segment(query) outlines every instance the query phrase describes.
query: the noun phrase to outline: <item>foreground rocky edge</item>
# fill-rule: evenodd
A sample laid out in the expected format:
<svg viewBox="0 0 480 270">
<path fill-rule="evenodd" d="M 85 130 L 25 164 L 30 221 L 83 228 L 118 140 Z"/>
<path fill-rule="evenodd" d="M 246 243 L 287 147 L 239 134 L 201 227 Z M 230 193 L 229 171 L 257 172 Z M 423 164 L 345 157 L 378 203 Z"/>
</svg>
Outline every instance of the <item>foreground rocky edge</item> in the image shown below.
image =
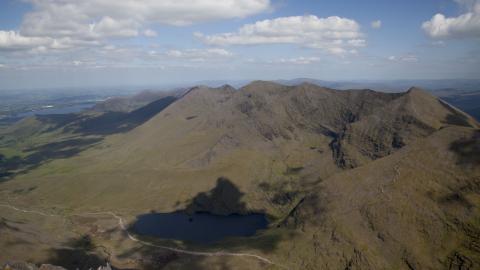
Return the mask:
<svg viewBox="0 0 480 270">
<path fill-rule="evenodd" d="M 42 264 L 39 266 L 36 265 L 31 263 L 21 262 L 15 262 L 11 263 L 7 263 L 0 268 L 3 270 L 66 270 L 65 268 L 58 266 L 47 264 Z M 95 269 L 98 270 L 113 270 L 107 262 L 106 266 L 101 266 Z M 89 270 L 95 270 L 94 268 L 90 268 Z"/>
</svg>

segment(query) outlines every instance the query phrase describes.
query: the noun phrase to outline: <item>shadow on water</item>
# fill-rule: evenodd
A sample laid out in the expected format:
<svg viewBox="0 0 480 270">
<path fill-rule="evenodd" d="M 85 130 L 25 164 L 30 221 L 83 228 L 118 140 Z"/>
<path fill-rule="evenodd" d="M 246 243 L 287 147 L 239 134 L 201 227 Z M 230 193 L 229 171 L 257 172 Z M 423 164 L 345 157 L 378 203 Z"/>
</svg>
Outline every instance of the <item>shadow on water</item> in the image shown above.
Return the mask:
<svg viewBox="0 0 480 270">
<path fill-rule="evenodd" d="M 465 138 L 457 140 L 450 144 L 450 150 L 456 153 L 458 160 L 458 164 L 463 165 L 471 165 L 475 166 L 480 164 L 480 130 L 476 130 L 470 138 Z"/>
</svg>

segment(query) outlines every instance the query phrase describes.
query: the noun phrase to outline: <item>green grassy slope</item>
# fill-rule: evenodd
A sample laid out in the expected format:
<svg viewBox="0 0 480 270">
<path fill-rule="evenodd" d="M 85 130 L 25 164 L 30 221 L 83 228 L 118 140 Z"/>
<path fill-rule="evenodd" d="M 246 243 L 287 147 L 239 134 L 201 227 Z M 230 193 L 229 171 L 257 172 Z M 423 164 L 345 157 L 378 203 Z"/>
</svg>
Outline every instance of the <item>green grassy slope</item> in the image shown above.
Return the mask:
<svg viewBox="0 0 480 270">
<path fill-rule="evenodd" d="M 290 87 L 267 82 L 255 82 L 239 90 L 227 86 L 216 89 L 195 88 L 148 120 L 132 129 L 102 137 L 102 141 L 71 156 L 56 158 L 0 184 L 0 190 L 5 202 L 28 208 L 33 207 L 65 215 L 95 211 L 116 211 L 132 222 L 136 215 L 151 211 L 167 212 L 184 209 L 207 211 L 219 214 L 265 212 L 273 222 L 271 228 L 249 241 L 232 239 L 213 247 L 262 254 L 292 269 L 432 269 L 446 268 L 462 259 L 478 267 L 478 252 L 469 246 L 477 241 L 479 164 L 478 125 L 472 118 L 418 89 L 402 94 L 388 94 L 371 91 L 337 91 L 308 84 Z M 116 253 L 109 258 L 119 266 L 143 267 L 139 259 L 152 260 L 150 254 L 158 251 L 137 247 L 132 243 L 122 245 L 124 239 L 114 231 L 107 233 L 115 224 L 94 220 L 77 223 L 69 217 L 65 233 L 73 230 L 91 236 L 96 244 Z M 266 266 L 249 261 L 244 265 L 236 259 L 193 258 L 180 256 L 167 261 L 166 268 L 206 267 L 210 263 L 220 269 L 223 264 L 240 269 L 261 269 Z M 221 177 L 228 180 L 239 195 L 238 201 L 228 201 L 228 194 L 202 203 L 196 200 L 199 194 L 213 190 Z M 50 243 L 63 243 L 62 238 L 45 240 Z M 91 226 L 95 226 L 101 233 L 89 232 Z M 23 244 L 23 248 L 32 249 L 36 244 Z M 130 256 L 119 256 L 130 248 Z M 46 257 L 36 252 L 36 260 Z M 7 210 L 0 208 L 0 213 L 7 216 Z M 185 245 L 181 243 L 166 243 L 170 245 Z"/>
</svg>

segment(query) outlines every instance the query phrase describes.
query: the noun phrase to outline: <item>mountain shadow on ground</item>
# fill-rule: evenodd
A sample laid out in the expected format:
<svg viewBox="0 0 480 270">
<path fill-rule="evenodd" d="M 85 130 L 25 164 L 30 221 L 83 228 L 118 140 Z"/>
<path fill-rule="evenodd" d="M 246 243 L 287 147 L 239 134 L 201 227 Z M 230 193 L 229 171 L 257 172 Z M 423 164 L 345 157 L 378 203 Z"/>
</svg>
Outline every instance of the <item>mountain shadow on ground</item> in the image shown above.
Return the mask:
<svg viewBox="0 0 480 270">
<path fill-rule="evenodd" d="M 15 174 L 15 170 L 16 170 L 21 166 L 22 162 L 22 158 L 18 156 L 8 157 L 7 157 L 2 154 L 0 154 L 0 182 L 4 181 L 10 177 Z"/>
<path fill-rule="evenodd" d="M 147 105 L 131 112 L 107 112 L 95 117 L 89 117 L 82 119 L 73 125 L 69 125 L 65 127 L 65 131 L 70 131 L 84 135 L 111 135 L 111 134 L 127 132 L 144 123 L 154 116 L 162 111 L 177 99 L 172 96 L 167 96 L 169 97 L 162 98 Z"/>
<path fill-rule="evenodd" d="M 470 138 L 466 138 L 457 140 L 453 142 L 450 146 L 450 150 L 457 154 L 458 158 L 458 163 L 464 165 L 471 165 L 476 166 L 480 165 L 480 130 L 476 130 Z"/>
<path fill-rule="evenodd" d="M 110 255 L 103 248 L 94 246 L 92 239 L 87 235 L 85 235 L 80 237 L 72 239 L 66 243 L 64 247 L 52 249 L 50 252 L 50 257 L 41 263 L 51 264 L 56 266 L 60 266 L 69 269 L 87 270 L 92 269 L 96 269 L 101 266 L 105 266 L 109 260 Z M 113 266 L 112 269 L 116 269 Z"/>
<path fill-rule="evenodd" d="M 165 269 L 169 264 L 174 263 L 183 258 L 188 257 L 187 255 L 183 255 L 172 251 L 161 249 L 156 248 L 148 246 L 137 246 L 139 247 L 132 248 L 123 253 L 116 255 L 121 259 L 125 259 L 135 257 L 137 257 L 137 263 L 142 269 L 147 270 Z M 195 259 L 201 260 L 199 257 Z M 200 268 L 193 268 L 196 269 L 202 269 Z"/>
<path fill-rule="evenodd" d="M 202 192 L 196 195 L 185 208 L 186 213 L 206 212 L 219 215 L 238 214 L 245 214 L 249 212 L 245 204 L 241 200 L 244 195 L 227 177 L 219 177 L 214 188 L 206 192 Z"/>
<path fill-rule="evenodd" d="M 451 113 L 447 115 L 447 116 L 445 120 L 446 123 L 451 125 L 455 125 L 468 127 L 472 127 L 468 120 L 468 117 L 465 115 L 456 110 L 449 105 L 439 100 L 440 104 L 444 107 Z"/>
<path fill-rule="evenodd" d="M 46 161 L 54 159 L 67 158 L 71 157 L 88 148 L 98 142 L 102 140 L 101 138 L 86 138 L 84 139 L 78 138 L 72 139 L 56 142 L 46 144 L 26 149 L 25 152 L 32 152 L 23 159 L 24 164 L 28 166 L 36 166 Z"/>
<path fill-rule="evenodd" d="M 24 157 L 16 156 L 8 158 L 0 154 L 0 182 L 5 181 L 18 174 L 25 173 L 47 162 L 55 159 L 68 158 L 74 156 L 87 149 L 93 146 L 103 139 L 101 138 L 86 138 L 84 139 L 78 138 L 44 144 L 23 150 L 28 154 Z"/>
<path fill-rule="evenodd" d="M 458 108 L 472 116 L 478 121 L 480 121 L 480 91 L 475 91 L 477 92 L 471 92 L 463 94 L 454 95 L 450 96 L 442 97 L 442 99 Z"/>
<path fill-rule="evenodd" d="M 210 261 L 207 262 L 205 256 L 199 256 L 177 253 L 177 252 L 146 246 L 140 246 L 130 249 L 123 253 L 117 255 L 119 258 L 124 259 L 135 257 L 136 261 L 137 267 L 141 269 L 148 270 L 175 269 L 192 269 L 199 270 L 222 269 L 230 269 L 227 265 L 225 257 L 215 257 L 218 259 L 214 262 Z"/>
<path fill-rule="evenodd" d="M 51 132 L 62 128 L 65 133 L 78 134 L 82 136 L 91 136 L 86 138 L 79 138 L 77 137 L 36 146 L 22 150 L 28 154 L 24 157 L 16 156 L 8 158 L 0 154 L 0 182 L 5 181 L 20 173 L 24 173 L 54 159 L 69 158 L 93 146 L 102 140 L 104 136 L 119 133 L 126 132 L 144 123 L 167 107 L 177 99 L 172 96 L 167 96 L 131 112 L 107 112 L 100 115 L 93 116 L 84 114 L 40 115 L 36 116 L 39 121 L 50 126 L 50 127 L 43 132 Z"/>
</svg>

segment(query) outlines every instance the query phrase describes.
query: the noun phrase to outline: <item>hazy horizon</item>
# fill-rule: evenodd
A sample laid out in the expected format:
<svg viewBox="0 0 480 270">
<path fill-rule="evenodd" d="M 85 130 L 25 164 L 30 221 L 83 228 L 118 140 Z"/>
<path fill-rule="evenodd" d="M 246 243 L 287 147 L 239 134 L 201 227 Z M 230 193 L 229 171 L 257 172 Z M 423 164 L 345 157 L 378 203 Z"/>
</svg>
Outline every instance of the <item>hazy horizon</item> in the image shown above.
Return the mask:
<svg viewBox="0 0 480 270">
<path fill-rule="evenodd" d="M 473 87 L 480 86 L 480 79 L 461 79 L 457 78 L 445 79 L 394 79 L 390 80 L 374 79 L 328 80 L 307 77 L 298 77 L 294 78 L 284 78 L 266 79 L 262 78 L 244 79 L 219 79 L 162 83 L 140 84 L 142 83 L 123 84 L 87 85 L 89 84 L 79 85 L 55 85 L 49 86 L 27 87 L 0 88 L 0 94 L 11 91 L 36 91 L 49 90 L 53 91 L 72 90 L 76 90 L 90 92 L 114 91 L 113 94 L 118 93 L 134 93 L 142 91 L 165 91 L 172 90 L 176 88 L 187 88 L 202 85 L 213 87 L 218 87 L 224 85 L 230 85 L 235 88 L 239 88 L 251 82 L 258 81 L 269 81 L 281 83 L 292 83 L 298 81 L 310 81 L 321 86 L 330 87 L 333 85 L 354 85 L 353 89 L 371 88 L 378 91 L 387 90 L 405 91 L 412 87 L 421 87 L 430 90 L 437 90 L 447 88 L 456 88 L 459 90 L 469 90 Z M 461 83 L 473 83 L 466 88 L 468 89 L 463 89 Z M 387 88 L 379 88 L 374 86 L 387 86 Z M 336 86 L 340 90 L 346 88 Z"/>
</svg>

